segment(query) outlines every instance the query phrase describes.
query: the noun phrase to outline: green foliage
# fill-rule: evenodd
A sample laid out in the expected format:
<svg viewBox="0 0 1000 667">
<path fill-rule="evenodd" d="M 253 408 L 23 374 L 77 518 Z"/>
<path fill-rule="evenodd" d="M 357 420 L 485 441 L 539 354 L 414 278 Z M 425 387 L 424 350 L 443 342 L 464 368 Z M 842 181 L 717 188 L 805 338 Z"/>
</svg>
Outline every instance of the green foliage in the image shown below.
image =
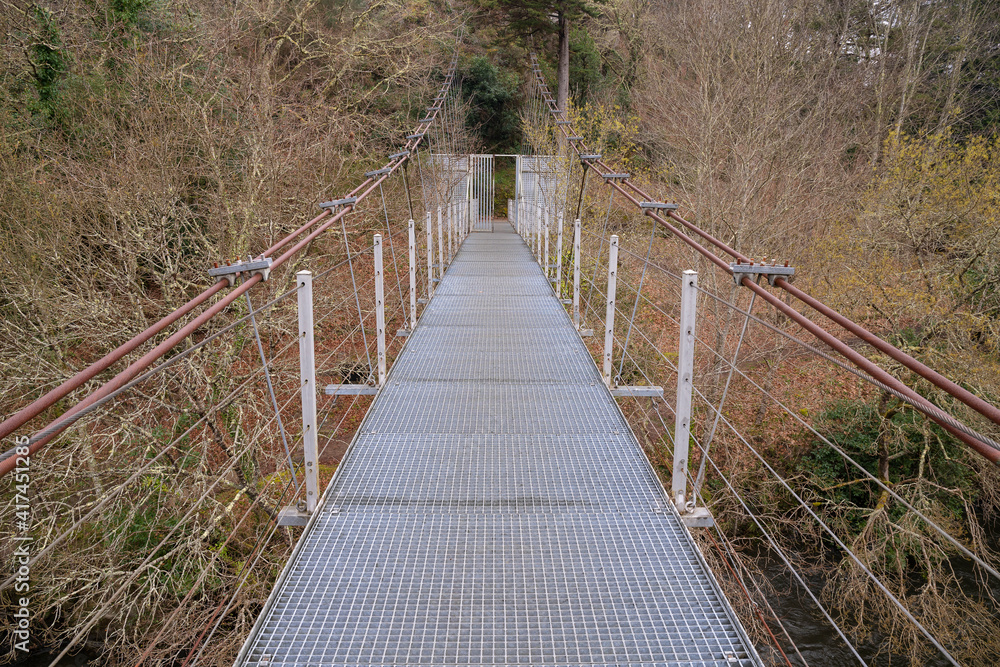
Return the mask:
<svg viewBox="0 0 1000 667">
<path fill-rule="evenodd" d="M 109 16 L 112 22 L 128 28 L 135 26 L 139 21 L 141 14 L 151 6 L 153 0 L 109 0 L 108 5 Z"/>
<path fill-rule="evenodd" d="M 157 502 L 146 502 L 134 512 L 127 511 L 111 520 L 107 534 L 107 540 L 119 540 L 125 551 L 131 554 L 145 554 L 147 550 L 161 541 L 178 522 L 178 517 L 161 512 Z M 147 476 L 144 480 L 144 485 L 154 489 L 160 484 L 160 480 L 153 476 Z M 166 544 L 156 553 L 161 556 L 170 548 Z"/>
<path fill-rule="evenodd" d="M 906 496 L 911 489 L 925 501 L 934 503 L 934 514 L 942 513 L 957 521 L 963 521 L 967 503 L 976 500 L 979 487 L 975 472 L 965 464 L 965 448 L 939 427 L 911 408 L 892 399 L 881 403 L 863 400 L 848 400 L 835 403 L 817 417 L 817 428 L 875 477 L 880 478 Z M 817 441 L 803 461 L 828 509 L 834 507 L 854 536 L 863 529 L 873 510 L 886 508 L 892 521 L 896 521 L 909 510 L 897 503 L 888 503 L 880 487 L 864 479 L 859 471 L 825 443 Z"/>
<path fill-rule="evenodd" d="M 479 7 L 494 14 L 500 22 L 510 29 L 509 37 L 521 38 L 556 33 L 558 29 L 558 22 L 552 20 L 552 16 L 560 13 L 565 15 L 571 22 L 585 16 L 596 16 L 599 12 L 599 5 L 605 4 L 607 0 L 598 0 L 594 3 L 587 0 L 475 0 Z"/>
<path fill-rule="evenodd" d="M 38 39 L 30 48 L 32 64 L 32 76 L 38 99 L 38 110 L 49 117 L 55 115 L 60 91 L 68 70 L 68 63 L 61 47 L 61 39 L 54 15 L 48 8 L 34 6 L 34 16 L 39 33 Z"/>
<path fill-rule="evenodd" d="M 588 94 L 596 88 L 603 80 L 601 69 L 601 59 L 594 40 L 588 31 L 584 28 L 575 25 L 571 28 L 570 43 L 570 53 L 569 76 L 570 91 L 575 97 L 578 104 L 584 103 L 588 98 Z"/>
<path fill-rule="evenodd" d="M 496 158 L 494 164 L 495 200 L 495 215 L 501 217 L 508 215 L 507 206 L 507 201 L 514 198 L 515 194 L 516 178 L 516 164 L 514 158 Z"/>
<path fill-rule="evenodd" d="M 462 82 L 463 93 L 471 109 L 467 119 L 467 127 L 478 134 L 484 143 L 487 152 L 512 152 L 521 140 L 521 128 L 517 102 L 517 93 L 520 82 L 519 78 L 514 72 L 503 72 L 487 58 L 479 56 L 473 59 L 468 69 L 463 73 Z"/>
</svg>

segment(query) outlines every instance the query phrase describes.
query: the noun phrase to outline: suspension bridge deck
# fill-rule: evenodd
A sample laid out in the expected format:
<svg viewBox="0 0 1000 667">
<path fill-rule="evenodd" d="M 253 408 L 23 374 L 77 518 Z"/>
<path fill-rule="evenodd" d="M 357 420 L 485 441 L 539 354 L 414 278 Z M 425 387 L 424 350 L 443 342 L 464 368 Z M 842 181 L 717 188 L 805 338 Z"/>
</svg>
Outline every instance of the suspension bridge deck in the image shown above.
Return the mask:
<svg viewBox="0 0 1000 667">
<path fill-rule="evenodd" d="M 606 387 L 592 359 L 528 248 L 506 223 L 496 223 L 496 233 L 473 234 L 465 241 L 390 373 L 240 655 L 241 665 L 752 665 L 760 662 Z"/>
</svg>

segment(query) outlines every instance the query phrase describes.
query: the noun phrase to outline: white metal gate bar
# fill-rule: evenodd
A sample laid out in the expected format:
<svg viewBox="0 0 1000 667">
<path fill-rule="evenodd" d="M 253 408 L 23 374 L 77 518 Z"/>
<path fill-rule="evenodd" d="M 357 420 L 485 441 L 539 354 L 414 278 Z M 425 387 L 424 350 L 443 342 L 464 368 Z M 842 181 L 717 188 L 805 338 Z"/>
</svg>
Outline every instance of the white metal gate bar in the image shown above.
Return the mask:
<svg viewBox="0 0 1000 667">
<path fill-rule="evenodd" d="M 473 231 L 492 231 L 492 220 L 494 212 L 494 196 L 495 192 L 494 177 L 494 156 L 490 154 L 471 155 L 472 174 L 470 181 L 471 191 L 469 197 L 474 202 L 479 201 L 475 211 Z"/>
</svg>

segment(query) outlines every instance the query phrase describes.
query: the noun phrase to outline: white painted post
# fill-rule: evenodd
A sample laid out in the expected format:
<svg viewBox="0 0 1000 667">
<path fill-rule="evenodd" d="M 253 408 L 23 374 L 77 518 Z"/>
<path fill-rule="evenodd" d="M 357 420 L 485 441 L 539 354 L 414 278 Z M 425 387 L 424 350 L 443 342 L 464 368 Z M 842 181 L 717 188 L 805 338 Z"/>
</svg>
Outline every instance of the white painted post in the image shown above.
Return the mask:
<svg viewBox="0 0 1000 667">
<path fill-rule="evenodd" d="M 445 270 L 444 255 L 444 242 L 442 215 L 442 207 L 438 205 L 437 214 L 438 249 L 439 277 L 443 279 Z"/>
<path fill-rule="evenodd" d="M 302 425 L 305 471 L 306 495 L 306 509 L 311 513 L 315 510 L 318 502 L 318 462 L 316 402 L 316 393 L 313 312 L 312 283 L 312 273 L 307 270 L 296 272 L 297 285 L 300 365 L 300 386 L 302 410 Z"/>
<path fill-rule="evenodd" d="M 426 215 L 427 258 L 427 297 L 429 300 L 434 291 L 434 286 L 433 281 L 434 277 L 433 262 L 433 253 L 432 214 L 428 211 Z"/>
<path fill-rule="evenodd" d="M 408 220 L 408 235 L 409 251 L 408 255 L 409 267 L 409 283 L 410 305 L 410 330 L 413 331 L 416 323 L 416 256 L 415 225 L 414 219 Z"/>
<path fill-rule="evenodd" d="M 693 364 L 695 333 L 697 290 L 697 272 L 688 270 L 683 272 L 682 282 L 680 329 L 680 337 L 678 357 L 678 379 L 675 409 L 674 455 L 671 494 L 679 511 L 685 513 L 688 454 L 689 450 L 690 423 L 693 382 Z"/>
<path fill-rule="evenodd" d="M 550 255 L 550 239 L 549 216 L 549 210 L 547 206 L 544 211 L 544 252 L 542 266 L 546 278 L 550 277 L 550 263 L 549 259 Z"/>
<path fill-rule="evenodd" d="M 452 261 L 454 256 L 454 232 L 455 228 L 454 211 L 454 203 L 449 203 L 447 206 L 447 218 L 448 240 L 448 260 L 449 266 Z"/>
<path fill-rule="evenodd" d="M 563 243 L 563 220 L 564 214 L 560 210 L 557 215 L 557 230 L 556 253 L 556 292 L 558 298 L 562 299 L 562 265 Z"/>
<path fill-rule="evenodd" d="M 527 202 L 525 204 L 525 209 L 526 239 L 529 243 L 529 248 L 533 253 L 536 247 L 535 240 L 535 204 Z"/>
<path fill-rule="evenodd" d="M 542 241 L 543 237 L 542 226 L 542 205 L 536 205 L 536 257 L 540 264 L 542 263 Z"/>
<path fill-rule="evenodd" d="M 385 319 L 384 314 L 384 287 L 382 253 L 382 234 L 374 234 L 375 301 L 376 312 L 378 375 L 379 387 L 384 385 L 386 374 Z"/>
<path fill-rule="evenodd" d="M 574 223 L 573 257 L 574 261 L 573 288 L 573 319 L 576 329 L 579 331 L 581 322 L 580 307 L 581 262 L 580 258 L 581 248 L 581 221 L 578 217 Z"/>
<path fill-rule="evenodd" d="M 607 302 L 605 326 L 605 340 L 603 364 L 603 372 L 605 384 L 611 389 L 612 383 L 613 336 L 615 313 L 615 300 L 617 269 L 618 247 L 618 235 L 612 235 L 610 241 L 608 271 Z"/>
</svg>

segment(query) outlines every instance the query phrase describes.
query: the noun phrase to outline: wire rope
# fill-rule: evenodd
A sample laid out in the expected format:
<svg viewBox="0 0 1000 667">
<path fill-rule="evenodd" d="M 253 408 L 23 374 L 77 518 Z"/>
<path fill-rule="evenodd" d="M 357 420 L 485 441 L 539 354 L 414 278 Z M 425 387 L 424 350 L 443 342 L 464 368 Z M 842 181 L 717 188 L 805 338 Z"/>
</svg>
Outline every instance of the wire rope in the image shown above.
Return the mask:
<svg viewBox="0 0 1000 667">
<path fill-rule="evenodd" d="M 252 305 L 249 291 L 243 295 L 246 299 L 253 331 L 264 372 L 264 377 L 274 411 L 293 482 L 298 494 L 300 487 L 288 444 L 288 440 L 275 395 L 267 362 Z"/>
</svg>

